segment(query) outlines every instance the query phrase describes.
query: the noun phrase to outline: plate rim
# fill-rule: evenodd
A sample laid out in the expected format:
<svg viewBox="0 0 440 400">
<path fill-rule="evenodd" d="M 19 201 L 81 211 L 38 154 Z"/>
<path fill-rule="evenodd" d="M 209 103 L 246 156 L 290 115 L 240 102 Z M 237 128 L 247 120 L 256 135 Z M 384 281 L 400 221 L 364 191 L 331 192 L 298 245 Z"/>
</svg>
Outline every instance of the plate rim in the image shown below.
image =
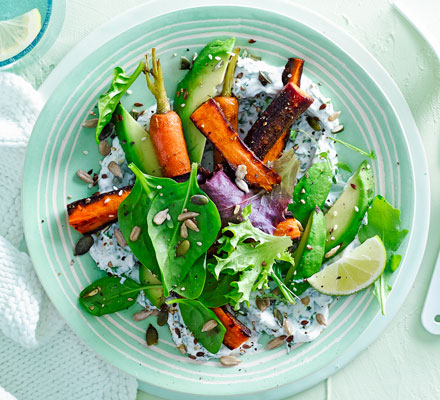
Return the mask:
<svg viewBox="0 0 440 400">
<path fill-rule="evenodd" d="M 412 170 L 415 186 L 424 189 L 422 196 L 420 189 L 415 192 L 414 219 L 429 222 L 430 214 L 430 186 L 428 165 L 420 135 L 408 105 L 395 82 L 384 68 L 366 48 L 337 25 L 316 12 L 285 0 L 272 0 L 269 9 L 262 0 L 241 0 L 240 6 L 269 11 L 287 16 L 326 36 L 353 59 L 377 85 L 387 99 L 390 106 L 399 120 L 408 146 L 411 150 L 409 154 L 414 166 Z M 99 46 L 104 36 L 105 43 L 133 26 L 132 23 L 134 14 L 139 24 L 161 15 L 171 12 L 198 7 L 237 6 L 232 0 L 210 2 L 210 5 L 201 0 L 187 0 L 184 7 L 176 0 L 172 0 L 165 3 L 155 0 L 128 10 L 109 21 L 85 37 L 65 56 L 40 87 L 39 91 L 45 102 L 60 83 L 73 69 Z M 407 297 L 422 262 L 422 257 L 414 260 L 413 267 L 408 273 L 409 277 L 402 282 L 399 288 L 402 295 L 389 307 L 386 317 L 375 317 L 361 335 L 341 355 L 326 366 L 295 383 L 287 384 L 277 388 L 258 392 L 269 399 L 275 399 L 302 391 L 322 381 L 344 366 L 375 340 L 392 320 Z M 426 246 L 428 231 L 417 229 L 419 225 L 415 224 L 407 247 L 412 250 L 408 257 L 416 253 L 423 254 Z M 178 394 L 182 398 L 203 398 L 195 394 L 171 391 L 139 380 L 140 387 L 153 394 L 170 398 L 170 394 Z M 29 225 L 24 223 L 25 237 L 30 237 L 31 231 Z M 29 157 L 26 155 L 24 174 L 28 169 Z M 104 354 L 98 354 L 113 365 L 116 365 Z M 26 219 L 27 209 L 23 206 L 24 222 Z M 29 247 L 30 256 L 34 260 L 32 246 Z M 245 397 L 255 396 L 255 393 L 248 393 Z M 43 286 L 50 297 L 48 289 L 42 281 Z M 123 369 L 127 374 L 134 375 L 129 371 Z M 35 268 L 39 277 L 39 269 Z M 71 326 L 72 330 L 77 334 L 75 329 Z M 26 196 L 22 197 L 23 204 Z M 26 193 L 24 185 L 22 189 Z"/>
</svg>

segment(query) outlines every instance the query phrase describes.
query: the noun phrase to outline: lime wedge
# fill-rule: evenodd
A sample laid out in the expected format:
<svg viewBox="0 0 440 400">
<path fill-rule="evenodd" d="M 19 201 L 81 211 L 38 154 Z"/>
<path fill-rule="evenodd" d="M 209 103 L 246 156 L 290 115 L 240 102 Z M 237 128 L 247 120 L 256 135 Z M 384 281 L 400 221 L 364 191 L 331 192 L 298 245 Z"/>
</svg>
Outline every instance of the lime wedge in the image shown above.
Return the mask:
<svg viewBox="0 0 440 400">
<path fill-rule="evenodd" d="M 41 28 L 41 16 L 38 9 L 32 9 L 31 11 L 14 18 L 0 22 L 0 61 L 3 61 L 16 55 L 26 48 L 35 38 L 38 34 Z"/>
<path fill-rule="evenodd" d="M 375 236 L 367 240 L 361 245 L 335 262 L 325 268 L 307 279 L 310 285 L 318 291 L 328 295 L 350 295 L 368 287 L 376 281 L 383 272 L 386 264 L 386 251 L 383 243 L 379 237 Z"/>
</svg>

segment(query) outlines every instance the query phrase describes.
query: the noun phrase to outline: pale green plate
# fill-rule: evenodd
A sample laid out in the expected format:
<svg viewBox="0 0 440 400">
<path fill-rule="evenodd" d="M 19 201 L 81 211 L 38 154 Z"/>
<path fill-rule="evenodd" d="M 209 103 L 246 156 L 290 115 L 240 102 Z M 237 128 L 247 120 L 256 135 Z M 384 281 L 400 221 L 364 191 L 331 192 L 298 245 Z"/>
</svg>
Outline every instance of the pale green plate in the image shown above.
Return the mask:
<svg viewBox="0 0 440 400">
<path fill-rule="evenodd" d="M 282 1 L 271 0 L 269 10 L 234 6 L 231 0 L 225 2 L 230 5 L 177 9 L 204 4 L 201 0 L 191 0 L 180 6 L 178 1 L 151 3 L 130 11 L 107 24 L 84 41 L 60 64 L 42 87 L 42 94 L 49 98 L 33 132 L 26 160 L 23 191 L 25 228 L 27 243 L 38 274 L 51 299 L 73 330 L 101 356 L 143 382 L 143 388 L 157 395 L 177 399 L 191 399 L 207 396 L 217 397 L 278 399 L 302 390 L 335 372 L 375 339 L 394 315 L 406 296 L 415 278 L 425 246 L 429 213 L 429 186 L 426 163 L 417 130 L 408 108 L 396 86 L 380 66 L 358 43 L 317 15 Z M 377 192 L 386 196 L 393 205 L 402 209 L 403 225 L 411 230 L 400 251 L 404 256 L 388 305 L 388 316 L 381 316 L 371 290 L 334 301 L 331 307 L 329 326 L 313 343 L 295 346 L 289 354 L 282 348 L 245 356 L 238 368 L 223 368 L 215 361 L 200 363 L 183 356 L 175 348 L 166 328 L 161 328 L 159 346 L 149 348 L 144 344 L 146 322 L 135 323 L 130 319 L 134 310 L 98 318 L 85 314 L 78 305 L 77 297 L 81 289 L 101 275 L 88 255 L 78 258 L 73 257 L 72 249 L 79 235 L 68 227 L 65 209 L 68 194 L 77 200 L 94 192 L 75 177 L 76 169 L 99 171 L 98 156 L 93 129 L 84 129 L 81 125 L 95 105 L 99 95 L 108 88 L 113 67 L 120 65 L 131 72 L 146 51 L 155 45 L 165 69 L 168 93 L 172 94 L 183 73 L 178 70 L 180 55 L 191 55 L 210 40 L 235 35 L 241 48 L 247 46 L 270 63 L 282 66 L 289 55 L 305 58 L 305 74 L 322 85 L 322 89 L 343 113 L 341 118 L 346 128 L 340 137 L 368 151 L 374 150 L 377 156 L 373 163 Z M 134 102 L 152 104 L 143 79 L 138 79 L 130 96 L 124 96 L 123 103 L 130 110 Z M 341 149 L 341 157 L 355 168 L 362 160 L 359 154 Z M 242 5 L 255 5 L 255 1 L 243 0 Z M 250 37 L 257 43 L 248 44 Z"/>
</svg>

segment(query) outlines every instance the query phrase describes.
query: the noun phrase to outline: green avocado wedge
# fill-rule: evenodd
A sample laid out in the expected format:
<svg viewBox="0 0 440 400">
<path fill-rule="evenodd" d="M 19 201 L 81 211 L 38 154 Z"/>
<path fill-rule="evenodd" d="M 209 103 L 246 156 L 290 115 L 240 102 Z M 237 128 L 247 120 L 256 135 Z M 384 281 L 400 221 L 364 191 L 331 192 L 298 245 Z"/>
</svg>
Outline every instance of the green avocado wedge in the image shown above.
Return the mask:
<svg viewBox="0 0 440 400">
<path fill-rule="evenodd" d="M 333 174 L 331 166 L 328 162 L 320 162 L 312 165 L 305 174 L 299 181 L 294 188 L 292 202 L 289 206 L 289 211 L 291 211 L 296 219 L 299 220 L 302 225 L 306 224 L 312 211 L 317 207 L 322 208 L 330 190 L 332 183 L 332 174 Z"/>
<path fill-rule="evenodd" d="M 324 253 L 326 232 L 325 227 L 325 219 L 324 215 L 320 209 L 317 207 L 312 211 L 303 234 L 298 247 L 294 254 L 295 267 L 288 271 L 286 278 L 286 283 L 289 283 L 293 279 L 295 280 L 307 278 L 319 271 L 323 261 Z M 309 284 L 304 282 L 295 283 L 293 290 L 296 295 L 299 295 L 305 291 L 309 286 Z M 293 274 L 295 270 L 297 274 Z"/>
<path fill-rule="evenodd" d="M 119 103 L 115 110 L 113 120 L 115 124 L 116 132 L 126 156 L 128 163 L 133 163 L 144 173 L 155 176 L 162 176 L 162 174 L 149 133 L 141 126 L 136 121 L 128 111 Z"/>
<path fill-rule="evenodd" d="M 163 303 L 165 299 L 163 290 L 162 286 L 157 288 L 144 289 L 144 294 L 148 299 L 155 307 L 160 308 Z M 139 268 L 139 278 L 142 286 L 143 285 L 161 284 L 161 282 L 148 268 L 141 264 Z"/>
<path fill-rule="evenodd" d="M 214 40 L 204 47 L 193 63 L 192 68 L 178 85 L 174 101 L 174 111 L 179 115 L 181 119 L 186 142 L 189 156 L 191 161 L 199 163 L 201 162 L 206 140 L 202 133 L 201 134 L 190 119 L 191 114 L 203 103 L 217 94 L 217 88 L 223 81 L 228 62 L 235 43 L 235 38 L 229 38 L 225 40 Z"/>
<path fill-rule="evenodd" d="M 370 167 L 368 163 L 364 161 L 350 179 L 342 193 L 325 215 L 326 229 L 326 244 L 325 249 L 327 258 L 329 258 L 347 246 L 355 237 L 359 230 L 362 221 L 369 206 L 373 199 L 374 191 L 374 178 Z M 338 246 L 337 251 L 328 252 Z"/>
</svg>

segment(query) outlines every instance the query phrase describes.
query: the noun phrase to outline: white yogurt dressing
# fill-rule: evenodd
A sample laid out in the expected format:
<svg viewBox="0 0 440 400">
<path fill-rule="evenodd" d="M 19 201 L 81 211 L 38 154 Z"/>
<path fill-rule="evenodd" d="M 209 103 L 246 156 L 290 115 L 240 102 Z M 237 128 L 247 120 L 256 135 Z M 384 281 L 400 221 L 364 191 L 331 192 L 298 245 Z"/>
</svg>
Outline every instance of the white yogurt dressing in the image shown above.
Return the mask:
<svg viewBox="0 0 440 400">
<path fill-rule="evenodd" d="M 255 351 L 262 347 L 258 342 L 263 332 L 275 337 L 284 335 L 289 336 L 293 335 L 293 340 L 286 344 L 288 350 L 292 344 L 313 341 L 325 327 L 316 320 L 316 314 L 321 314 L 325 322 L 328 318 L 328 307 L 333 299 L 310 288 L 301 295 L 302 300 L 308 296 L 309 302 L 298 301 L 294 306 L 280 302 L 273 304 L 263 312 L 256 307 L 255 298 L 251 299 L 249 307 L 242 307 L 239 319 L 252 330 L 252 337 L 239 348 L 232 351 L 223 345 L 217 354 L 210 353 L 194 339 L 193 335 L 185 325 L 178 307 L 171 306 L 168 322 L 173 339 L 177 346 L 184 345 L 187 354 L 200 360 L 206 360 L 231 354 L 238 355 Z M 335 112 L 332 103 L 320 91 L 318 86 L 303 74 L 300 87 L 314 98 L 314 103 L 294 124 L 292 131 L 297 130 L 293 139 L 288 143 L 288 147 L 294 147 L 297 156 L 301 162 L 301 169 L 299 177 L 317 160 L 322 161 L 321 153 L 326 153 L 333 166 L 337 161 L 337 154 L 333 142 L 327 138 L 339 123 L 338 119 L 329 122 L 327 118 Z M 262 61 L 256 61 L 250 58 L 239 58 L 233 90 L 240 102 L 239 109 L 239 133 L 243 137 L 264 109 L 283 87 L 281 80 L 282 67 L 274 67 Z M 113 274 L 129 276 L 139 282 L 138 269 L 139 263 L 128 247 L 121 248 L 114 238 L 114 228 L 119 225 L 115 224 L 94 236 L 95 243 L 89 252 L 100 269 Z M 134 176 L 128 168 L 124 153 L 118 139 L 114 138 L 112 145 L 112 152 L 104 158 L 98 180 L 100 192 L 110 191 L 134 183 Z M 332 188 L 327 204 L 331 204 L 343 188 L 344 184 L 339 173 L 335 171 L 335 181 L 339 183 Z M 155 110 L 155 105 L 145 110 L 138 120 L 139 124 L 148 129 L 149 121 Z M 118 162 L 123 172 L 123 179 L 116 178 L 108 169 L 108 164 L 112 161 Z M 321 132 L 315 132 L 307 122 L 307 116 L 318 117 L 323 128 Z M 284 325 L 280 324 L 273 314 L 276 307 L 281 313 L 284 320 L 289 319 L 291 332 L 287 332 Z M 264 72 L 272 82 L 263 87 L 258 78 L 259 71 Z M 140 305 L 154 308 L 142 292 L 137 300 Z M 346 249 L 350 249 L 358 245 L 354 243 Z M 320 110 L 321 104 L 326 104 L 325 108 Z"/>
</svg>

